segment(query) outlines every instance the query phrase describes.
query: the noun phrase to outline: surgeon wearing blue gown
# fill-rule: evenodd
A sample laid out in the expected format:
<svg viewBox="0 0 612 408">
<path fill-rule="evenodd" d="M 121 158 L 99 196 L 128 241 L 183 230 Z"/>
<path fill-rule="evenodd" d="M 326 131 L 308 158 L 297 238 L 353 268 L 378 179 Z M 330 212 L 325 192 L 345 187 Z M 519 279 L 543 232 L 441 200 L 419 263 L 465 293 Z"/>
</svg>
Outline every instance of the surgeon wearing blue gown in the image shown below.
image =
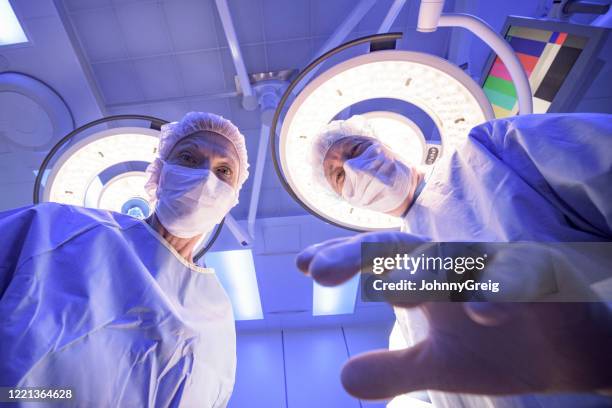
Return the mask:
<svg viewBox="0 0 612 408">
<path fill-rule="evenodd" d="M 0 386 L 71 389 L 74 397 L 57 406 L 104 407 L 225 407 L 231 395 L 235 372 L 235 331 L 231 303 L 212 269 L 195 265 L 192 258 L 193 250 L 238 202 L 238 194 L 248 175 L 248 163 L 244 137 L 231 122 L 215 114 L 191 112 L 180 121 L 162 126 L 157 158 L 148 168 L 149 180 L 146 187 L 154 204 L 153 216 L 144 221 L 114 212 L 50 203 L 20 208 L 0 213 L 1 244 L 0 249 Z"/>
<path fill-rule="evenodd" d="M 532 242 L 521 251 L 502 253 L 493 261 L 507 266 L 499 276 L 519 300 L 546 300 L 547 277 L 561 270 L 577 282 L 585 282 L 580 288 L 594 299 L 612 299 L 612 265 L 610 253 L 602 257 L 563 253 L 563 263 L 553 268 L 538 252 L 538 242 L 608 242 L 612 240 L 612 114 L 554 114 L 521 116 L 487 122 L 471 130 L 465 143 L 440 159 L 430 174 L 396 159 L 392 151 L 380 142 L 372 125 L 361 116 L 334 122 L 318 134 L 311 157 L 314 179 L 351 205 L 404 218 L 403 232 L 377 232 L 333 240 L 306 248 L 297 258 L 298 267 L 322 285 L 340 285 L 359 271 L 361 242 L 378 242 L 390 244 L 458 241 L 471 242 Z M 387 398 L 417 390 L 431 390 L 428 395 L 435 407 L 549 407 L 612 406 L 612 314 L 608 303 L 483 303 L 418 302 L 395 309 L 398 325 L 408 348 L 391 351 L 374 351 L 351 359 L 342 370 L 342 382 L 349 393 L 361 398 Z M 593 282 L 584 278 L 588 272 L 603 278 Z"/>
</svg>

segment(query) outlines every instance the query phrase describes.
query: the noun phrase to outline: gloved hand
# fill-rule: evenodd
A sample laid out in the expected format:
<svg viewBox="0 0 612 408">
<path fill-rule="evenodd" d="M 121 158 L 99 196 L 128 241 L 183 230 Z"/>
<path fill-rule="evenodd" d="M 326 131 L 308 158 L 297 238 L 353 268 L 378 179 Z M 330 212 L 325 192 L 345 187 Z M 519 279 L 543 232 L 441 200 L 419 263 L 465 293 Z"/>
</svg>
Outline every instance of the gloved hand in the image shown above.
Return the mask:
<svg viewBox="0 0 612 408">
<path fill-rule="evenodd" d="M 544 392 L 592 391 L 612 388 L 612 354 L 608 351 L 612 340 L 612 314 L 604 303 L 467 303 L 428 302 L 402 305 L 406 307 L 421 307 L 429 322 L 428 338 L 414 346 L 403 350 L 377 350 L 354 357 L 345 364 L 342 373 L 342 384 L 350 394 L 362 399 L 384 399 L 416 390 L 438 390 L 461 393 L 490 394 L 510 394 Z M 388 242 L 390 255 L 402 243 L 426 242 L 425 238 L 397 232 L 380 232 L 332 240 L 306 248 L 297 258 L 298 268 L 321 284 L 329 286 L 340 284 L 359 272 L 361 266 L 360 251 L 362 242 Z M 493 258 L 489 266 L 499 262 L 503 268 L 508 259 L 516 260 L 515 254 Z"/>
</svg>

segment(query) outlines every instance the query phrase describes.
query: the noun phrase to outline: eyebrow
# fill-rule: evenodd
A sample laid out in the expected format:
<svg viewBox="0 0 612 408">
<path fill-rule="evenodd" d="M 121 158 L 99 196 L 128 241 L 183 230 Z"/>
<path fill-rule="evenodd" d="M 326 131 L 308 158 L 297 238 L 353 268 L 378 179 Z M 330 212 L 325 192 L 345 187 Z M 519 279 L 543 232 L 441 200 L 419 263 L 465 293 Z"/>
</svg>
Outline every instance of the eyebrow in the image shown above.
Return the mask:
<svg viewBox="0 0 612 408">
<path fill-rule="evenodd" d="M 237 165 L 239 165 L 239 160 L 236 156 L 235 152 L 226 155 L 219 153 L 224 149 L 217 145 L 212 144 L 212 147 L 207 147 L 203 149 L 208 149 L 218 156 L 222 157 L 226 160 L 233 162 Z M 196 149 L 196 150 L 200 150 L 202 147 L 195 142 L 191 140 L 183 141 L 183 145 L 179 146 L 177 144 L 177 151 L 181 151 L 183 149 L 188 147 L 192 147 Z"/>
<path fill-rule="evenodd" d="M 194 147 L 197 149 L 198 147 L 196 143 L 191 140 L 188 140 L 181 143 L 181 142 L 178 143 L 176 147 L 178 148 L 177 151 L 181 150 L 188 147 Z"/>
</svg>

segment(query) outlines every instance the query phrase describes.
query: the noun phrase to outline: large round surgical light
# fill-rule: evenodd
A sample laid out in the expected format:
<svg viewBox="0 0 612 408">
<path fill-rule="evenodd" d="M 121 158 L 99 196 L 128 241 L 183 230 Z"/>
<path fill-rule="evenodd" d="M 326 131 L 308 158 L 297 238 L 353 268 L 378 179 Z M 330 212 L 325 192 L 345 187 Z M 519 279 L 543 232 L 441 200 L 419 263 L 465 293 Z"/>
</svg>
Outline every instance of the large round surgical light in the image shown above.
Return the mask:
<svg viewBox="0 0 612 408">
<path fill-rule="evenodd" d="M 85 125 L 67 135 L 54 146 L 43 162 L 37 176 L 34 192 L 34 202 L 47 201 L 113 211 L 143 219 L 153 213 L 144 187 L 148 177 L 144 169 L 156 158 L 159 141 L 160 126 L 167 122 L 156 118 L 138 115 L 121 115 L 104 118 Z M 203 247 L 196 248 L 196 261 L 210 247 L 218 235 L 221 225 L 201 242 Z M 108 128 L 109 125 L 122 120 L 144 121 L 147 126 L 121 126 Z M 94 126 L 107 125 L 103 130 L 93 131 Z"/>
<path fill-rule="evenodd" d="M 428 114 L 437 128 L 443 148 L 436 150 L 448 153 L 465 140 L 470 129 L 474 126 L 494 118 L 492 108 L 481 88 L 459 68 L 436 56 L 409 51 L 381 50 L 354 57 L 332 67 L 308 83 L 297 96 L 285 114 L 278 138 L 278 145 L 281 170 L 279 175 L 284 185 L 306 209 L 327 221 L 343 227 L 360 231 L 399 228 L 402 222 L 400 218 L 354 207 L 318 183 L 309 164 L 309 159 L 316 134 L 342 111 L 360 102 L 373 99 L 394 99 L 412 104 Z M 421 130 L 408 118 L 395 113 L 375 111 L 364 115 L 373 120 L 374 127 L 381 130 L 383 142 L 408 163 L 427 164 L 428 146 Z M 279 122 L 282 106 L 276 112 L 274 125 Z M 285 102 L 293 88 L 289 87 L 281 102 Z M 274 150 L 276 134 L 271 132 Z M 303 78 L 302 74 L 296 81 Z"/>
</svg>

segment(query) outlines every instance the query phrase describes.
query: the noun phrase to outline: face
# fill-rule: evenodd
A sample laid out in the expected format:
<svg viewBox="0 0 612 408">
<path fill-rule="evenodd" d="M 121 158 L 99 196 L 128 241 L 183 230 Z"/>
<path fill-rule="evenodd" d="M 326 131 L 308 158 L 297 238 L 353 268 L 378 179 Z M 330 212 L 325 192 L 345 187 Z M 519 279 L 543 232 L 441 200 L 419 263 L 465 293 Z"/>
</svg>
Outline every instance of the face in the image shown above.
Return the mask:
<svg viewBox="0 0 612 408">
<path fill-rule="evenodd" d="M 329 149 L 323 161 L 324 173 L 325 177 L 332 188 L 337 194 L 341 194 L 344 185 L 345 175 L 343 166 L 346 161 L 362 154 L 366 149 L 372 145 L 373 139 L 360 136 L 353 136 L 341 139 L 335 142 Z"/>
<path fill-rule="evenodd" d="M 198 169 L 208 169 L 214 173 L 220 180 L 237 189 L 239 169 L 239 160 L 237 152 L 233 144 L 226 138 L 214 132 L 201 131 L 193 134 L 179 141 L 173 148 L 168 157 L 167 162 L 173 164 Z"/>
</svg>

